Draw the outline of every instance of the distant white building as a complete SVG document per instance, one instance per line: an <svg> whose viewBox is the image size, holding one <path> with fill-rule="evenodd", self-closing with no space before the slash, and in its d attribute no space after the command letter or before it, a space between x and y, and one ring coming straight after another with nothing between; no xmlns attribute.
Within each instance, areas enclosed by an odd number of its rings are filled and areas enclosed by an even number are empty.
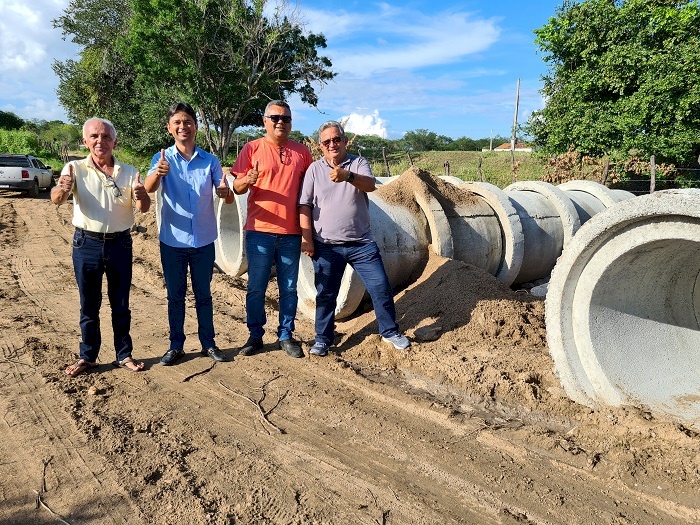
<svg viewBox="0 0 700 525"><path fill-rule="evenodd" d="M514 152L532 152L532 148L524 143L516 143L514 148ZM509 152L511 149L511 143L507 142L498 146L493 149L493 151L498 152ZM486 152L491 151L487 148L482 148L482 152Z"/></svg>

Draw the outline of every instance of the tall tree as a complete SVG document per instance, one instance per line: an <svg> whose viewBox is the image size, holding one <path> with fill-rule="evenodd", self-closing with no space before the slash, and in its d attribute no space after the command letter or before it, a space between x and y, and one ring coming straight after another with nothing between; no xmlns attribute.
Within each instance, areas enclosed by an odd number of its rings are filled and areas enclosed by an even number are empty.
<svg viewBox="0 0 700 525"><path fill-rule="evenodd" d="M400 141L406 149L417 151L431 151L444 150L452 141L452 139L446 136L440 135L426 129L416 129L418 130L406 132Z"/></svg>
<svg viewBox="0 0 700 525"><path fill-rule="evenodd" d="M316 106L318 100L313 85L333 79L330 60L318 55L317 48L326 48L323 35L305 34L301 25L287 14L293 12L281 3L268 15L266 0L146 0L121 0L121 9L112 9L111 26L100 26L99 32L113 34L113 39L90 35L98 31L90 25L75 22L76 17L86 12L105 23L94 11L102 9L105 0L72 0L64 16L56 22L68 34L81 34L74 41L85 46L80 62L56 65L66 93L60 100L76 107L88 100L94 100L94 106L106 108L115 120L117 111L133 120L136 115L162 130L164 125L164 102L187 101L196 107L209 149L222 158L226 157L234 130L241 125L260 124L263 109L268 101L298 93L304 102ZM115 79L120 88L116 93L113 85L98 80L113 69L120 72ZM96 56L103 61L96 65ZM81 93L81 89L95 94ZM159 115L154 111L160 105Z"/></svg>
<svg viewBox="0 0 700 525"><path fill-rule="evenodd" d="M121 141L137 150L149 151L156 147L161 147L169 137L163 125L163 100L168 100L174 91L166 85L145 86L140 83L134 67L124 58L117 48L120 37L128 31L132 11L127 0L71 0L61 17L53 21L54 26L62 30L64 38L68 37L81 47L79 60L54 61L53 68L59 79L58 98L72 122L80 125L88 118L97 116L109 119L115 124Z"/></svg>
<svg viewBox="0 0 700 525"><path fill-rule="evenodd" d="M544 153L556 154L566 152L571 146L587 155L626 153L632 150L644 155L655 154L658 160L683 164L693 163L700 152L698 133L700 126L700 10L697 0L566 0L543 28L535 30L536 42L550 67L541 92L546 98L545 108L532 114L526 127L527 132Z"/></svg>
<svg viewBox="0 0 700 525"><path fill-rule="evenodd" d="M21 128L24 124L24 120L17 115L11 112L0 111L0 129L11 130L16 130Z"/></svg>

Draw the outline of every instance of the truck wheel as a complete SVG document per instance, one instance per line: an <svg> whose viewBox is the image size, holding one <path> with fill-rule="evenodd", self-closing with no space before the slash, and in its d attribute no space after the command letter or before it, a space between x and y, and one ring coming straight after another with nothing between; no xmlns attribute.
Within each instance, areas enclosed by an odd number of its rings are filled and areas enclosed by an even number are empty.
<svg viewBox="0 0 700 525"><path fill-rule="evenodd" d="M28 196L32 198L34 198L38 197L39 193L40 190L39 185L37 180L34 180L34 182L32 186L28 191Z"/></svg>
<svg viewBox="0 0 700 525"><path fill-rule="evenodd" d="M50 179L50 182L48 188L49 191L54 187L56 186L56 181L53 175L52 175Z"/></svg>

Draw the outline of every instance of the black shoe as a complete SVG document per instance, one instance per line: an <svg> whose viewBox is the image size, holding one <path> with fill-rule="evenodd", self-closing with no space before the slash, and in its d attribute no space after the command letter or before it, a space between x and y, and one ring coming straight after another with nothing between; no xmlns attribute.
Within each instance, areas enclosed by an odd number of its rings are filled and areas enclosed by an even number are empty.
<svg viewBox="0 0 700 525"><path fill-rule="evenodd" d="M221 350L218 347L214 346L207 349L203 349L201 352L202 355L211 357L215 361L219 362L223 362L227 360L225 356Z"/></svg>
<svg viewBox="0 0 700 525"><path fill-rule="evenodd" d="M305 357L301 347L299 343L294 340L290 338L291 339L279 340L279 348L285 350L288 356L295 358Z"/></svg>
<svg viewBox="0 0 700 525"><path fill-rule="evenodd" d="M173 364L182 357L185 355L183 349L170 349L162 356L160 363L166 366L169 366Z"/></svg>
<svg viewBox="0 0 700 525"><path fill-rule="evenodd" d="M250 356L261 350L263 347L263 340L259 338L255 338L250 336L244 345L239 351L239 355L246 356Z"/></svg>

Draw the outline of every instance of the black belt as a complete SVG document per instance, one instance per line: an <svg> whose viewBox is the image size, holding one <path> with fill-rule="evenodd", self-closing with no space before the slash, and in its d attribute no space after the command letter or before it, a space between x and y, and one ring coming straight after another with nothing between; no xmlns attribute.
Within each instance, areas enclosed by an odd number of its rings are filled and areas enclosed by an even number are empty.
<svg viewBox="0 0 700 525"><path fill-rule="evenodd" d="M129 235L130 231L129 229L117 232L106 232L108 233L90 231L80 228L76 228L76 232L82 233L87 236L104 240L114 239L125 235Z"/></svg>

